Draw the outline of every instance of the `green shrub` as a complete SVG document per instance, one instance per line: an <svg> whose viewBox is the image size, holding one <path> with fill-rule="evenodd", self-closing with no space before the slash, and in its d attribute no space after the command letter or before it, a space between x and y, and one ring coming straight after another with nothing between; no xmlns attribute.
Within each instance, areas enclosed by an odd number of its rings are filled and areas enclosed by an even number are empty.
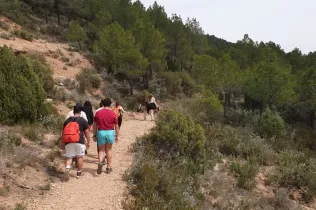
<svg viewBox="0 0 316 210"><path fill-rule="evenodd" d="M34 53L27 55L32 65L34 72L38 75L39 79L40 82L46 92L49 92L53 90L54 86L53 72L49 65L47 63L46 59L43 55Z"/></svg>
<svg viewBox="0 0 316 210"><path fill-rule="evenodd" d="M18 203L17 205L16 203L14 210L26 210L27 208L24 204Z"/></svg>
<svg viewBox="0 0 316 210"><path fill-rule="evenodd" d="M270 137L274 136L279 137L280 137L285 135L285 124L284 120L280 117L278 113L272 112L268 107L263 113L260 120L259 121L259 133L265 136Z"/></svg>
<svg viewBox="0 0 316 210"><path fill-rule="evenodd" d="M221 153L225 155L232 155L236 157L240 157L257 163L261 165L269 165L275 161L275 154L273 150L269 144L263 139L258 136L254 135L251 130L248 130L244 128L236 128L229 126L225 126L220 124L216 124L209 127L207 134L207 140L206 144L210 146L207 147L216 149L218 148Z"/></svg>
<svg viewBox="0 0 316 210"><path fill-rule="evenodd" d="M139 138L132 148L136 152L133 164L124 178L132 186L131 193L135 199L125 203L125 209L139 209L143 208L154 209L198 209L199 203L199 199L195 180L196 176L204 170L205 155L204 146L205 136L202 127L190 118L180 113L173 111L164 111L159 114L157 125L148 135Z"/></svg>
<svg viewBox="0 0 316 210"><path fill-rule="evenodd" d="M62 61L66 63L70 61L71 60L67 57L63 56L61 57L61 61Z"/></svg>
<svg viewBox="0 0 316 210"><path fill-rule="evenodd" d="M168 93L174 95L182 94L182 93L188 96L191 96L195 91L196 93L196 86L194 81L188 73L184 72L162 72L164 73L160 73L159 76L160 78L164 79Z"/></svg>
<svg viewBox="0 0 316 210"><path fill-rule="evenodd" d="M255 182L255 177L258 171L258 168L252 164L246 163L241 164L236 162L232 162L230 167L232 171L236 173L237 175L237 186L241 188L243 188L249 190L254 186Z"/></svg>
<svg viewBox="0 0 316 210"><path fill-rule="evenodd" d="M0 188L0 196L4 197L8 195L10 191L10 187L8 186L4 186Z"/></svg>
<svg viewBox="0 0 316 210"><path fill-rule="evenodd" d="M24 136L28 138L30 141L34 141L37 142L43 140L43 137L39 131L39 128L34 125L35 126L31 126L25 127L23 128L23 132Z"/></svg>
<svg viewBox="0 0 316 210"><path fill-rule="evenodd" d="M22 30L15 30L11 33L14 33L12 34L18 37L29 41L33 41L34 37L32 34L26 31Z"/></svg>
<svg viewBox="0 0 316 210"><path fill-rule="evenodd" d="M61 128L62 129L64 121L64 119L63 117L56 114L52 114L50 115L42 116L38 119L38 123L39 123L50 132L55 133L60 133ZM70 107L73 108L73 107L74 106Z"/></svg>
<svg viewBox="0 0 316 210"><path fill-rule="evenodd" d="M38 75L34 71L27 58L21 55L15 56L11 49L4 47L0 49L0 123L13 123L25 121L33 122L42 114L47 112L47 104L43 103L46 97L46 93L41 84Z"/></svg>
<svg viewBox="0 0 316 210"><path fill-rule="evenodd" d="M8 132L0 132L0 150L3 149L13 150L13 146L18 146L20 145L22 141L21 137L14 134L12 134Z"/></svg>
<svg viewBox="0 0 316 210"><path fill-rule="evenodd" d="M39 187L40 190L47 191L51 190L51 186L48 182L47 184L40 186Z"/></svg>
<svg viewBox="0 0 316 210"><path fill-rule="evenodd" d="M6 30L7 32L10 28L10 25L5 22L2 22L1 20L0 24L0 28Z"/></svg>
<svg viewBox="0 0 316 210"><path fill-rule="evenodd" d="M303 152L292 150L286 150L281 152L278 159L279 179L280 184L284 186L294 186L298 188L303 190L303 196L307 202L311 201L310 199L316 195L316 159L309 157Z"/></svg>
<svg viewBox="0 0 316 210"><path fill-rule="evenodd" d="M152 144L156 146L157 149L166 153L173 158L177 158L183 156L187 157L193 160L195 164L194 165L198 168L200 164L204 163L205 152L204 147L205 140L205 136L203 128L198 124L192 120L192 118L186 116L178 112L174 111L164 111L159 114L157 124L149 138Z"/></svg>
<svg viewBox="0 0 316 210"><path fill-rule="evenodd" d="M97 73L96 70L92 69L85 69L79 73L76 77L79 83L79 88L81 92L83 92L92 88L100 88L102 79L101 78Z"/></svg>
<svg viewBox="0 0 316 210"><path fill-rule="evenodd" d="M0 33L0 38L9 40L10 39L10 35L6 33Z"/></svg>

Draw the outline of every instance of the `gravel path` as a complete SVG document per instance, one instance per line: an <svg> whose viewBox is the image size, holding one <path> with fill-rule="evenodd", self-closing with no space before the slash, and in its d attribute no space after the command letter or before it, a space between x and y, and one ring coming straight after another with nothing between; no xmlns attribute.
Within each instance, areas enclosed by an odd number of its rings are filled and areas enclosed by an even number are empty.
<svg viewBox="0 0 316 210"><path fill-rule="evenodd" d="M93 141L86 157L85 155L83 169L84 175L79 180L72 177L69 182L54 184L50 192L45 195L43 200L34 200L28 204L27 209L46 210L52 209L57 210L66 210L70 209L83 210L113 210L122 209L121 201L124 199L124 192L126 192L126 185L122 178L122 176L132 163L132 154L129 150L129 146L135 141L136 137L143 135L151 129L154 125L154 123L150 121L128 120L123 122L120 134L119 143L113 146L113 158L112 162L113 172L110 174L103 173L99 176L96 176L97 160L96 145ZM76 171L72 169L71 173L74 177Z"/></svg>

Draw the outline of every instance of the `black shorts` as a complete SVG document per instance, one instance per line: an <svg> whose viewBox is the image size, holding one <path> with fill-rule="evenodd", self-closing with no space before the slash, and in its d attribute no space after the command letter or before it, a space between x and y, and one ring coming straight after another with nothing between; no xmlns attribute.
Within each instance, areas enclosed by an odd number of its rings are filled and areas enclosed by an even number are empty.
<svg viewBox="0 0 316 210"><path fill-rule="evenodd" d="M147 107L148 112L150 110L156 110L156 108L157 108L155 103L149 103Z"/></svg>

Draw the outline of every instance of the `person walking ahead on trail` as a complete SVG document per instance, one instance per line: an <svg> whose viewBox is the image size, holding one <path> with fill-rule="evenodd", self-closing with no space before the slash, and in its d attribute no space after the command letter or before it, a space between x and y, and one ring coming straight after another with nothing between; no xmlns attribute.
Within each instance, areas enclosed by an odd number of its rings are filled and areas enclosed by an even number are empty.
<svg viewBox="0 0 316 210"><path fill-rule="evenodd" d="M66 121L69 117L74 116L74 113L72 109L71 111L69 111L66 117ZM88 123L88 120L85 112L81 112L80 117L83 117ZM80 107L82 111L82 105L80 103L76 103L75 105L76 107Z"/></svg>
<svg viewBox="0 0 316 210"><path fill-rule="evenodd" d="M148 102L147 104L146 96L143 96L142 100L141 98L141 102L138 108L138 111L142 111L144 116L144 120L146 120L147 112L147 108Z"/></svg>
<svg viewBox="0 0 316 210"><path fill-rule="evenodd" d="M80 117L84 118L88 123L88 120L85 112L82 111L83 107L82 107L81 103L76 103L74 107L77 107L79 110L79 107L81 111L80 116ZM66 117L66 120L69 118L74 116L74 111L72 110L70 111L69 111ZM73 159L73 163L76 165L77 165L75 156ZM87 154L87 151L85 151L85 154Z"/></svg>
<svg viewBox="0 0 316 210"><path fill-rule="evenodd" d="M123 113L125 112L125 111L122 106L121 106L119 101L117 101L115 105L113 110L116 114L118 118L118 123L119 129L120 129L122 122Z"/></svg>
<svg viewBox="0 0 316 210"><path fill-rule="evenodd" d="M99 111L103 109L104 109L103 102L103 100L101 100L99 106L100 107L96 110L95 114ZM104 150L104 157L102 161L103 165L105 165L106 154ZM97 144L97 148L98 160L99 158L99 151L98 146Z"/></svg>
<svg viewBox="0 0 316 210"><path fill-rule="evenodd" d="M112 166L111 168L112 158L112 146L114 143L114 141L118 142L119 129L118 126L118 120L116 114L110 109L112 101L108 98L107 98L103 100L104 109L99 110L95 115L94 121L93 132L94 141L97 141L97 143L99 151L99 162L98 166L97 173L99 176L101 174L103 165L102 160L103 162L104 151L106 152L107 162L106 174L112 172Z"/></svg>
<svg viewBox="0 0 316 210"><path fill-rule="evenodd" d="M154 120L154 111L157 110L158 106L154 97L152 94L150 94L148 100L148 104L147 109L151 117L151 120Z"/></svg>
<svg viewBox="0 0 316 210"><path fill-rule="evenodd" d="M84 104L82 111L86 114L87 119L89 127L89 130L91 130L91 126L93 125L93 121L94 117L92 106L90 101L86 101Z"/></svg>
<svg viewBox="0 0 316 210"><path fill-rule="evenodd" d="M65 174L65 181L69 181L69 175L71 167L72 159L75 157L77 161L77 173L76 178L78 178L82 175L83 157L85 154L85 150L89 148L90 140L90 135L87 122L84 118L80 117L81 113L81 106L75 106L73 111L74 115L73 117L69 117L64 123L64 128L62 134L62 141L60 147L66 151L64 155L66 158L65 165L66 169ZM86 136L87 141L84 140Z"/></svg>

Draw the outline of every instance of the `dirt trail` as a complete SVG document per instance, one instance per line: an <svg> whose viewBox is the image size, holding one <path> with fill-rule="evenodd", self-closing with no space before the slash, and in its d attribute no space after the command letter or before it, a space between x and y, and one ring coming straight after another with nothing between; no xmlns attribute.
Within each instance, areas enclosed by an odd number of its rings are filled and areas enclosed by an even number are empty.
<svg viewBox="0 0 316 210"><path fill-rule="evenodd" d="M113 172L110 174L103 173L99 176L96 176L97 160L96 143L92 142L88 151L88 155L84 159L84 164L83 169L84 175L79 179L74 179L75 169L72 169L71 174L72 176L69 182L55 184L49 193L48 193L41 199L32 200L28 205L27 209L46 210L52 209L57 210L66 210L70 209L83 210L111 210L122 209L121 201L125 198L123 195L126 190L126 185L122 178L124 172L128 169L132 162L132 154L129 150L129 146L135 141L136 137L143 135L151 129L154 125L154 123L150 121L143 121L134 119L134 120L124 120L122 126L120 133L119 143L113 146Z"/></svg>

